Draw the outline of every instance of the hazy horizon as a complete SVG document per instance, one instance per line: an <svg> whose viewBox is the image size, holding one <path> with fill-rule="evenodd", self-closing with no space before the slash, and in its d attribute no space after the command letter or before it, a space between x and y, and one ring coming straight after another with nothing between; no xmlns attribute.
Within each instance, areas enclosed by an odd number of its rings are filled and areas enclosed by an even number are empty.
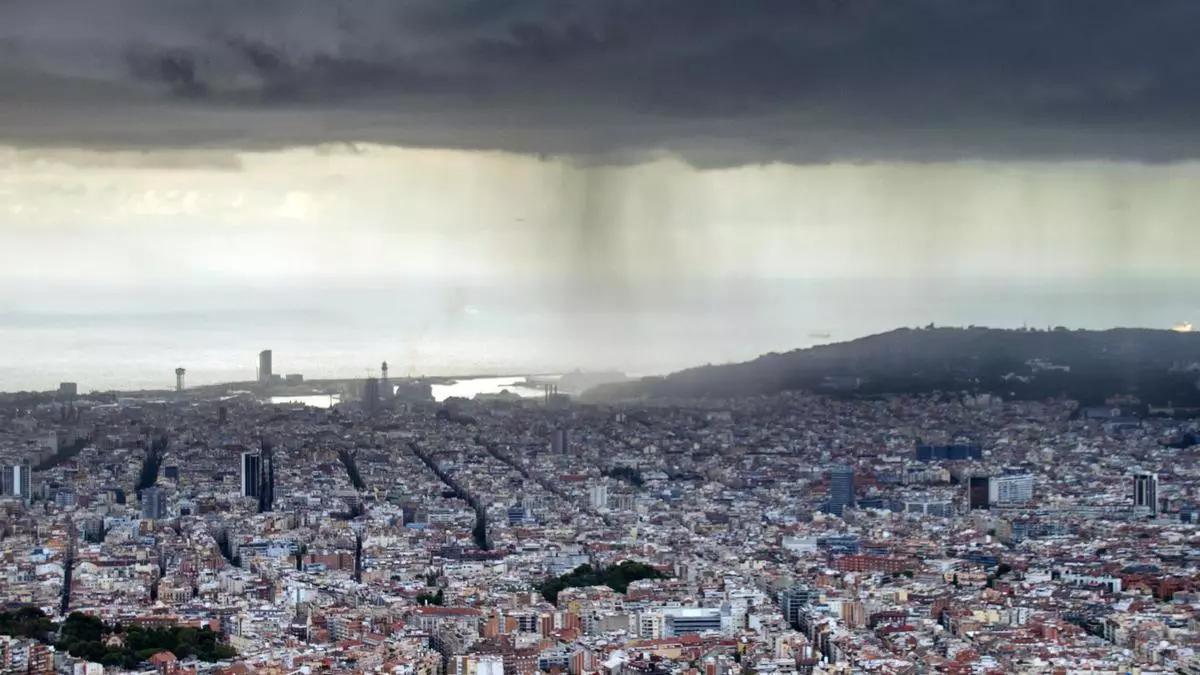
<svg viewBox="0 0 1200 675"><path fill-rule="evenodd" d="M290 303L278 291L186 296L195 309L139 309L118 296L89 302L103 310L6 311L0 335L8 347L0 361L0 390L53 389L59 381L77 381L82 390L171 388L175 366L187 367L189 385L254 379L257 350L272 348L277 372L299 372L309 378L377 375L380 360L388 360L392 376L499 374L615 369L634 375L656 374L704 364L747 360L764 353L852 339L904 326L973 324L999 328L1066 326L1073 328L1147 327L1164 329L1188 319L1192 301L1172 292L1171 282L1115 282L1108 284L971 284L954 286L910 280L832 281L720 285L714 294L681 285L646 300L647 311L636 313L625 307L593 303L539 304L534 293L458 286L414 288L309 291L306 304ZM407 313L375 311L395 297L406 297ZM918 297L922 306L918 317L912 305ZM579 338L589 334L605 336L605 340ZM849 307L854 311L832 312L831 307Z"/></svg>

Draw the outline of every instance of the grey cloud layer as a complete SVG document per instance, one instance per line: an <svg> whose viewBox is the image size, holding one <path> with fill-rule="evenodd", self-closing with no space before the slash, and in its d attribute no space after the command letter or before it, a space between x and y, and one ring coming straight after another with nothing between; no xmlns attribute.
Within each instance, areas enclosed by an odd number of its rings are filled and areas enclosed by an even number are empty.
<svg viewBox="0 0 1200 675"><path fill-rule="evenodd" d="M255 149L324 142L355 141L564 154L617 162L655 151L673 151L702 166L768 161L1098 158L1167 161L1200 155L1196 116L1200 111L1200 2L1185 0L642 0L335 2L45 2L0 3L0 140L16 144L135 148L214 147Z"/></svg>

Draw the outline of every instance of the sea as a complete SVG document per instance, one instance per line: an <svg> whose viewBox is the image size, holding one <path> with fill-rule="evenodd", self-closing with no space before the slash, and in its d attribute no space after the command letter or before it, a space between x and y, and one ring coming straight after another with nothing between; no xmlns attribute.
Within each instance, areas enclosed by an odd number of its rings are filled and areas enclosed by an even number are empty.
<svg viewBox="0 0 1200 675"><path fill-rule="evenodd" d="M450 379L445 382L432 385L432 396L437 403L452 397L471 399L480 394L496 394L508 391L524 398L536 398L543 395L543 391L536 386L528 386L527 376L484 377L466 377ZM341 397L337 393L327 395L279 395L270 397L270 402L277 404L301 404L312 407L323 408L330 408L341 402ZM538 381L552 381L558 375L537 375Z"/></svg>
<svg viewBox="0 0 1200 675"><path fill-rule="evenodd" d="M1162 328L1189 321L1200 324L1200 298L1178 282L1121 279L1061 281L1016 278L991 282L837 280L625 286L615 290L560 293L553 297L517 289L475 288L440 290L427 288L290 292L242 290L153 298L139 292L115 299L109 294L66 302L61 294L0 293L0 391L51 390L61 382L77 382L80 391L173 389L176 367L186 368L186 386L255 380L258 351L272 348L276 374L300 373L307 379L378 376L381 362L388 361L391 376L472 376L434 389L442 397L501 391L521 379L513 373L561 373L576 370L616 370L631 374L658 374L694 366L751 359L759 355L856 338L904 326L943 325L959 326L1108 328L1116 326ZM513 389L517 394L538 396L540 391Z"/></svg>

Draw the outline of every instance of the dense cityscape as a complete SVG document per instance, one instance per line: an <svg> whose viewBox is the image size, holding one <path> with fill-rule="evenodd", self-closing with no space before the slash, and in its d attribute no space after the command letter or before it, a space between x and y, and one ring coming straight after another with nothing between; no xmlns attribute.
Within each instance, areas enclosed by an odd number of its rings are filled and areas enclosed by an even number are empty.
<svg viewBox="0 0 1200 675"><path fill-rule="evenodd" d="M1200 95L1199 0L0 0L0 675L1200 675Z"/></svg>
<svg viewBox="0 0 1200 675"><path fill-rule="evenodd" d="M269 351L250 389L187 389L180 371L175 392L82 394L73 382L45 394L9 394L0 399L2 482L0 661L3 672L316 673L372 672L429 675L847 673L1200 673L1200 543L1196 427L1127 397L1088 407L1069 400L1019 401L959 392L863 397L797 392L743 398L583 404L547 385L537 397L506 392L434 402L428 386L369 377L333 407L271 402L269 394L288 381L270 373Z"/></svg>

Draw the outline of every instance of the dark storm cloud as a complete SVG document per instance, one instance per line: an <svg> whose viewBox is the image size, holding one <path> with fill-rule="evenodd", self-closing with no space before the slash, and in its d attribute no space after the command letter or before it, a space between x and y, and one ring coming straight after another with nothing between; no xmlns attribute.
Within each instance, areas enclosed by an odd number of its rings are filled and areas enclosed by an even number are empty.
<svg viewBox="0 0 1200 675"><path fill-rule="evenodd" d="M8 2L0 8L0 139L16 144L100 147L180 147L266 148L322 142L358 141L577 155L610 162L637 158L646 152L671 151L703 165L767 161L1101 158L1159 161L1193 158L1200 152L1200 43L1192 35L1200 20L1200 4L1194 0L688 0L575 0L361 2Z"/></svg>

